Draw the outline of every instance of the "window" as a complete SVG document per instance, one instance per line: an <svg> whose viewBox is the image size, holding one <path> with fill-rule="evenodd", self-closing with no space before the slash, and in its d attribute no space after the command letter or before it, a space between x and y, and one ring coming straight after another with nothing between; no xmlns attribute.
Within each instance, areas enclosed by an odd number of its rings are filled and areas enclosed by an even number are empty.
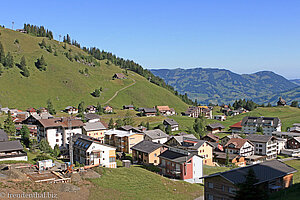
<svg viewBox="0 0 300 200"><path fill-rule="evenodd" d="M57 144L59 141L59 139L56 139Z"/></svg>
<svg viewBox="0 0 300 200"><path fill-rule="evenodd" d="M155 152L154 157L157 157L157 154Z"/></svg>
<svg viewBox="0 0 300 200"><path fill-rule="evenodd" d="M60 134L56 133L56 137L60 136L58 135Z"/></svg>
<svg viewBox="0 0 300 200"><path fill-rule="evenodd" d="M209 182L208 181L208 186L209 188L213 188L213 183Z"/></svg>
<svg viewBox="0 0 300 200"><path fill-rule="evenodd" d="M231 187L229 187L228 190L229 193L235 194L236 193L236 189Z"/></svg>
<svg viewBox="0 0 300 200"><path fill-rule="evenodd" d="M109 162L115 162L116 160L116 158L114 157L110 157L109 160Z"/></svg>
<svg viewBox="0 0 300 200"><path fill-rule="evenodd" d="M226 186L222 185L222 191L225 191L225 187Z"/></svg>

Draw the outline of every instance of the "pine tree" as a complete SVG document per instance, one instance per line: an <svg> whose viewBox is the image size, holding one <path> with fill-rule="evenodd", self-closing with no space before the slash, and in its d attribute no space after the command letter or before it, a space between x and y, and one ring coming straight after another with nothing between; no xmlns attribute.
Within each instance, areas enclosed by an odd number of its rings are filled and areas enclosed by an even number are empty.
<svg viewBox="0 0 300 200"><path fill-rule="evenodd" d="M116 128L121 128L119 127L124 126L124 124L123 120L119 119L116 121Z"/></svg>
<svg viewBox="0 0 300 200"><path fill-rule="evenodd" d="M84 101L81 101L78 106L78 111L79 113L83 113L85 109L84 106L85 105Z"/></svg>
<svg viewBox="0 0 300 200"><path fill-rule="evenodd" d="M2 75L3 71L3 66L0 62L0 77Z"/></svg>
<svg viewBox="0 0 300 200"><path fill-rule="evenodd" d="M95 89L93 93L92 92L92 96L96 97L100 97L101 93L99 89Z"/></svg>
<svg viewBox="0 0 300 200"><path fill-rule="evenodd" d="M55 49L54 56L58 56L58 54L56 50Z"/></svg>
<svg viewBox="0 0 300 200"><path fill-rule="evenodd" d="M97 112L99 115L103 114L103 110L100 103L98 102L96 107L97 111Z"/></svg>
<svg viewBox="0 0 300 200"><path fill-rule="evenodd" d="M292 101L291 103L291 107L298 107L299 105L298 101Z"/></svg>
<svg viewBox="0 0 300 200"><path fill-rule="evenodd" d="M36 63L35 64L37 68L41 71L46 71L46 68L47 64L45 60L43 55L42 54L41 58L37 59Z"/></svg>
<svg viewBox="0 0 300 200"><path fill-rule="evenodd" d="M229 154L227 150L226 152L226 156L225 165L228 166L229 166Z"/></svg>
<svg viewBox="0 0 300 200"><path fill-rule="evenodd" d="M194 130L198 136L198 138L200 138L205 135L206 127L206 121L204 116L200 115L199 117L195 119L193 127Z"/></svg>
<svg viewBox="0 0 300 200"><path fill-rule="evenodd" d="M53 151L53 150L46 139L42 139L39 144L39 149L45 153L52 153Z"/></svg>
<svg viewBox="0 0 300 200"><path fill-rule="evenodd" d="M15 135L16 131L16 129L14 125L10 111L8 111L7 118L4 122L4 131L9 135Z"/></svg>
<svg viewBox="0 0 300 200"><path fill-rule="evenodd" d="M123 123L124 121L124 125L133 125L134 122L133 121L132 117L129 112L130 111L127 111L124 118Z"/></svg>
<svg viewBox="0 0 300 200"><path fill-rule="evenodd" d="M21 140L26 147L28 148L30 145L30 131L28 127L26 126L28 125L23 125L20 131L21 136Z"/></svg>
<svg viewBox="0 0 300 200"><path fill-rule="evenodd" d="M56 112L50 99L48 99L47 102L47 107L48 111L51 115L55 115L56 113Z"/></svg>
<svg viewBox="0 0 300 200"><path fill-rule="evenodd" d="M146 126L147 130L150 130L150 123L148 122L147 121Z"/></svg>
<svg viewBox="0 0 300 200"><path fill-rule="evenodd" d="M56 159L61 153L58 145L57 143L54 147L53 154L53 155Z"/></svg>
<svg viewBox="0 0 300 200"><path fill-rule="evenodd" d="M169 125L167 125L165 129L165 131L167 134L171 134L172 132L171 126Z"/></svg>
<svg viewBox="0 0 300 200"><path fill-rule="evenodd" d="M20 63L20 65L22 68L23 70L26 66L26 60L24 56L22 56Z"/></svg>
<svg viewBox="0 0 300 200"><path fill-rule="evenodd" d="M5 58L4 66L8 68L13 68L14 62L13 56L12 56L10 52L9 51Z"/></svg>
<svg viewBox="0 0 300 200"><path fill-rule="evenodd" d="M41 49L42 48L46 48L47 46L47 45L44 39L43 39L41 43L40 44Z"/></svg>
<svg viewBox="0 0 300 200"><path fill-rule="evenodd" d="M111 118L109 122L108 127L109 129L113 129L114 127L114 122L112 118Z"/></svg>
<svg viewBox="0 0 300 200"><path fill-rule="evenodd" d="M4 64L5 60L5 55L3 46L1 42L0 43L0 63Z"/></svg>

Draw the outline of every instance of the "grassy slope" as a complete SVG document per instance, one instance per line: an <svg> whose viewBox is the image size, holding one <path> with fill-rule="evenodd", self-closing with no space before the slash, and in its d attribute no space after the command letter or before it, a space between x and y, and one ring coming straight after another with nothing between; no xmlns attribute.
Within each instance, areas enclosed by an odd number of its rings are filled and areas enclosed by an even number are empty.
<svg viewBox="0 0 300 200"><path fill-rule="evenodd" d="M285 131L287 127L291 127L293 123L300 122L300 109L287 106L285 107L272 107L258 108L248 113L246 113L239 115L231 117L227 117L227 120L222 122L215 120L207 120L207 123L213 123L218 122L222 124L226 127L226 130L228 130L230 125L231 125L243 119L243 117L248 116L259 116L274 117L278 117L281 119L282 125L282 131ZM191 127L192 126L194 122L194 118L179 116L174 116L170 118L172 118L176 120L180 125L182 129L182 130L186 130L186 127L190 126Z"/></svg>
<svg viewBox="0 0 300 200"><path fill-rule="evenodd" d="M107 65L105 60L101 61L101 67L92 67L72 61L72 62L67 59L63 53L70 49L75 53L87 54L80 49L67 44L67 50L63 49L63 44L56 41L45 38L47 45L51 44L52 47L58 51L58 57L39 47L38 43L42 41L43 38L20 33L7 29L0 28L0 40L4 47L6 54L9 50L13 54L15 62L19 63L22 56L26 56L27 65L30 71L30 77L26 78L21 75L20 71L17 67L7 70L0 78L0 103L4 106L17 107L23 109L32 106L36 107L45 106L47 99L51 99L56 108L61 109L68 105L77 105L83 99L86 104L96 104L97 102L104 103L113 96L116 91L132 83L132 79L120 80L111 80L112 74L123 71L117 66L111 65ZM109 103L112 105L119 108L124 104L128 104L133 101L136 106L153 106L157 104L169 105L177 110L182 111L186 109L187 105L174 95L162 88L150 83L144 78L130 71L130 77L136 79L137 83L133 86L120 92L118 96ZM48 65L46 72L41 72L35 67L34 62L43 54ZM103 87L103 92L100 98L93 98L90 94L95 88ZM90 76L81 75L78 71L88 67ZM13 43L17 38L19 41L19 45Z"/></svg>
<svg viewBox="0 0 300 200"><path fill-rule="evenodd" d="M98 169L103 175L98 179L91 179L91 180L95 187L92 188L90 194L89 199L99 199L100 196L102 200L103 199L194 199L202 195L203 191L203 187L197 184L192 184L181 181L173 181L151 172L137 166L134 166L130 168L106 169Z"/></svg>

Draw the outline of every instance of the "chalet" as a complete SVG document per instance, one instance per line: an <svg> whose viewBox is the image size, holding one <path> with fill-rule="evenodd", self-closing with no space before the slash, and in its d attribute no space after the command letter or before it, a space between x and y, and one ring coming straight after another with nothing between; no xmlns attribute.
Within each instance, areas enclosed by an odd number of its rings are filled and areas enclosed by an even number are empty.
<svg viewBox="0 0 300 200"><path fill-rule="evenodd" d="M179 124L173 119L168 118L164 120L163 123L163 124L165 127L170 126L171 127L171 131L175 131L179 130Z"/></svg>
<svg viewBox="0 0 300 200"><path fill-rule="evenodd" d="M280 97L277 103L277 106L286 106L286 101L281 97Z"/></svg>
<svg viewBox="0 0 300 200"><path fill-rule="evenodd" d="M75 142L73 145L73 151L74 161L86 165L93 165L105 167L110 168L117 168L116 159L116 148L108 145L106 145L98 141L85 137L79 137Z"/></svg>
<svg viewBox="0 0 300 200"><path fill-rule="evenodd" d="M213 134L209 134L205 135L203 138L202 136L202 140L204 140L210 142L218 142L219 141L219 137Z"/></svg>
<svg viewBox="0 0 300 200"><path fill-rule="evenodd" d="M27 33L27 31L23 29L16 29L17 32L23 33Z"/></svg>
<svg viewBox="0 0 300 200"><path fill-rule="evenodd" d="M151 141L156 143L160 143L163 144L169 139L169 135L166 134L166 133L159 129L155 129L153 130L148 130L144 132L144 140Z"/></svg>
<svg viewBox="0 0 300 200"><path fill-rule="evenodd" d="M254 144L255 148L255 155L259 155L266 156L267 159L275 159L277 156L277 140L274 136L262 135L254 134L250 134L252 135L249 135L245 138L247 139Z"/></svg>
<svg viewBox="0 0 300 200"><path fill-rule="evenodd" d="M226 116L224 115L215 115L214 114L213 119L221 121L225 121L226 120Z"/></svg>
<svg viewBox="0 0 300 200"><path fill-rule="evenodd" d="M199 106L197 107L189 107L185 113L182 114L185 116L190 116L188 117L198 118L200 114L201 115L205 117L205 118L212 119L212 110L207 106Z"/></svg>
<svg viewBox="0 0 300 200"><path fill-rule="evenodd" d="M131 146L132 152L132 158L134 163L140 163L146 165L151 165L149 164L158 165L160 164L159 154L160 155L164 148L163 149L163 144L157 143L156 143L149 141L144 140L140 142L132 147Z"/></svg>
<svg viewBox="0 0 300 200"><path fill-rule="evenodd" d="M144 134L142 133L135 133L137 132L118 130L112 129L105 132L105 143L109 145L114 146L116 147L118 152L131 153L132 153L131 147L132 147L143 140L144 140Z"/></svg>
<svg viewBox="0 0 300 200"><path fill-rule="evenodd" d="M230 126L230 131L231 129L232 134L238 133L242 133L242 124L241 126L242 121L240 121Z"/></svg>
<svg viewBox="0 0 300 200"><path fill-rule="evenodd" d="M72 106L67 106L64 111L69 114L72 115L73 114L77 114L78 113L78 109Z"/></svg>
<svg viewBox="0 0 300 200"><path fill-rule="evenodd" d="M244 157L254 155L254 150L255 148L253 143L246 139L238 138L231 138L224 147L225 147L225 152L228 153L237 154Z"/></svg>
<svg viewBox="0 0 300 200"><path fill-rule="evenodd" d="M22 124L33 125L37 125L37 121L41 119L50 119L54 117L48 113L42 113L36 114L38 113L33 113L21 123L24 123Z"/></svg>
<svg viewBox="0 0 300 200"><path fill-rule="evenodd" d="M199 111L198 107L189 107L183 114L183 116L193 117L194 118L198 118L199 114L200 114Z"/></svg>
<svg viewBox="0 0 300 200"><path fill-rule="evenodd" d="M268 192L272 192L276 191L290 187L293 183L293 174L298 171L293 168L278 160L273 160L265 162L244 167L238 168L223 172L212 174L208 176L204 177L204 200L219 199L234 200L238 189L237 185L246 181L246 176L250 168L253 170L258 180L255 184L264 189Z"/></svg>
<svg viewBox="0 0 300 200"><path fill-rule="evenodd" d="M200 111L201 115L208 119L212 119L213 118L212 113L212 109L211 109L207 106L198 106L198 108Z"/></svg>
<svg viewBox="0 0 300 200"><path fill-rule="evenodd" d="M156 106L156 108L160 114L166 116L175 115L175 111L173 108L172 110L168 107L170 106Z"/></svg>
<svg viewBox="0 0 300 200"><path fill-rule="evenodd" d="M123 108L125 110L135 110L135 107L132 105L124 105Z"/></svg>
<svg viewBox="0 0 300 200"><path fill-rule="evenodd" d="M122 73L115 73L112 78L115 79L126 79L127 77Z"/></svg>
<svg viewBox="0 0 300 200"><path fill-rule="evenodd" d="M7 107L2 108L4 107L2 107L0 111L6 114L11 110Z"/></svg>
<svg viewBox="0 0 300 200"><path fill-rule="evenodd" d="M122 126L118 129L126 131L130 131L138 133L142 133L143 132L140 128L131 126L132 125L126 125Z"/></svg>
<svg viewBox="0 0 300 200"><path fill-rule="evenodd" d="M107 113L112 113L113 112L113 108L111 106L107 105L108 106L103 107L104 112Z"/></svg>
<svg viewBox="0 0 300 200"><path fill-rule="evenodd" d="M30 132L30 135L34 137L37 136L37 126L35 125L26 125L28 128ZM22 128L23 124L18 124L20 125L15 125L16 129L17 136L18 135L20 135L20 131Z"/></svg>
<svg viewBox="0 0 300 200"><path fill-rule="evenodd" d="M272 132L272 135L276 137L288 139L288 138L299 137L300 137L300 133L296 132L280 132L274 131L276 132Z"/></svg>
<svg viewBox="0 0 300 200"><path fill-rule="evenodd" d="M245 157L235 154L228 154L228 158L229 164L240 167L242 167L246 166L246 164ZM214 152L214 161L220 164L225 165L226 163L227 157L227 153L223 152Z"/></svg>
<svg viewBox="0 0 300 200"><path fill-rule="evenodd" d="M188 152L181 149L178 149L170 147L169 149L163 152L159 155L159 157L161 161L159 167L161 170L161 174L168 177L183 180L192 183L202 183L203 170L202 163L202 158L199 156Z"/></svg>
<svg viewBox="0 0 300 200"><path fill-rule="evenodd" d="M88 107L87 105L86 112L89 113L96 113L97 112L97 108L95 106L91 105L89 105Z"/></svg>
<svg viewBox="0 0 300 200"><path fill-rule="evenodd" d="M251 165L264 162L267 160L266 157L267 156L256 155L252 155L250 156L246 156L245 159L247 165Z"/></svg>
<svg viewBox="0 0 300 200"><path fill-rule="evenodd" d="M294 126L290 128L289 131L289 132L300 133L300 127L298 126Z"/></svg>
<svg viewBox="0 0 300 200"><path fill-rule="evenodd" d="M30 113L31 114L37 114L37 110L31 107L26 110L26 111Z"/></svg>
<svg viewBox="0 0 300 200"><path fill-rule="evenodd" d="M6 133L2 130L0 128L0 161L6 161L10 160L19 161L26 161L28 160L27 155L27 153L25 152L23 147L19 140L12 141L8 141L8 137Z"/></svg>
<svg viewBox="0 0 300 200"><path fill-rule="evenodd" d="M212 133L212 134L220 132L224 129L226 128L221 124L219 123L214 123L212 124L208 124L206 127L208 132Z"/></svg>
<svg viewBox="0 0 300 200"><path fill-rule="evenodd" d="M290 149L300 149L300 137L294 137L287 140L287 148Z"/></svg>
<svg viewBox="0 0 300 200"><path fill-rule="evenodd" d="M185 132L181 132L174 135L177 136L182 136L191 138L196 139L197 139L193 134L189 134Z"/></svg>
<svg viewBox="0 0 300 200"><path fill-rule="evenodd" d="M182 132L181 134L177 134L178 135L172 136L163 144L170 146L175 147L181 146L184 140L189 139L193 139L197 140L197 138L192 134L182 134L183 133L185 132Z"/></svg>
<svg viewBox="0 0 300 200"><path fill-rule="evenodd" d="M89 113L84 115L84 119L88 122L95 122L100 121L100 116L96 114L92 113Z"/></svg>
<svg viewBox="0 0 300 200"><path fill-rule="evenodd" d="M150 117L155 116L156 116L157 111L156 108L140 108L141 115L144 116Z"/></svg>
<svg viewBox="0 0 300 200"><path fill-rule="evenodd" d="M247 116L245 117L244 117L241 124L243 128L242 129L244 133L248 134L252 134L257 132L257 128L260 127L262 128L264 136L265 135L269 135L271 136L273 131L281 131L281 122L279 118L277 117L262 117L264 116L258 117L253 117Z"/></svg>
<svg viewBox="0 0 300 200"><path fill-rule="evenodd" d="M48 109L44 107L40 107L38 110L38 113L48 113Z"/></svg>
<svg viewBox="0 0 300 200"><path fill-rule="evenodd" d="M81 120L77 120L72 118L53 118L49 119L42 119L38 120L37 125L37 139L39 143L42 139L46 139L51 147L52 147L53 149L56 144L60 147L63 147L68 148L70 137L74 136L76 134L82 134L82 128L84 124Z"/></svg>
<svg viewBox="0 0 300 200"><path fill-rule="evenodd" d="M277 154L281 154L281 151L285 149L286 147L287 139L283 138L275 137L277 140Z"/></svg>
<svg viewBox="0 0 300 200"><path fill-rule="evenodd" d="M84 123L83 130L83 134L96 139L100 141L103 145L105 136L105 131L108 130L107 124L105 122L97 121L95 122L90 122Z"/></svg>
<svg viewBox="0 0 300 200"><path fill-rule="evenodd" d="M230 134L232 135L227 135L221 138L220 140L220 144L223 146L225 146L230 139L233 138L242 138L237 134Z"/></svg>

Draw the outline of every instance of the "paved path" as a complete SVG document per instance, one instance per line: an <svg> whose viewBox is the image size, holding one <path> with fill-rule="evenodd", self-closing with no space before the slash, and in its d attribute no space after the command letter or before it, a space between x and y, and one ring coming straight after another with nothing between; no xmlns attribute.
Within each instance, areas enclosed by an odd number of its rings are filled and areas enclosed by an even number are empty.
<svg viewBox="0 0 300 200"><path fill-rule="evenodd" d="M132 82L134 83L129 84L131 85L126 86L123 88L122 88L115 92L115 93L108 101L104 103L104 105L107 104L117 96L119 92L132 86L137 83L136 82L133 78L129 78L134 81Z"/></svg>

